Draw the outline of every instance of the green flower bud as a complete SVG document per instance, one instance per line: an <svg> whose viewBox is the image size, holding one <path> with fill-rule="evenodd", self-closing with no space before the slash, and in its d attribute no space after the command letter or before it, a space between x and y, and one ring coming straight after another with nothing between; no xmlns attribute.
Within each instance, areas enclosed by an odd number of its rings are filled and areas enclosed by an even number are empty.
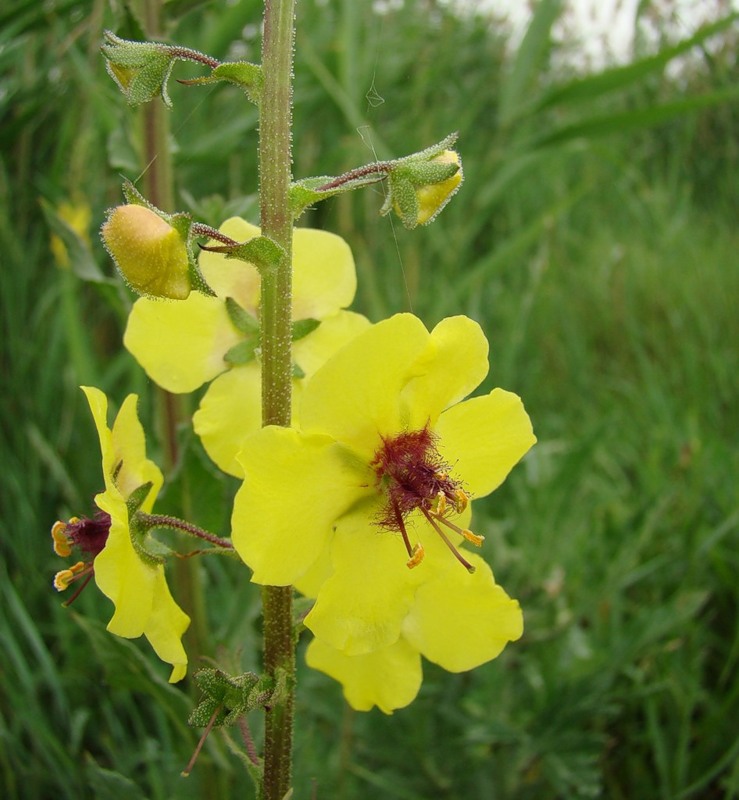
<svg viewBox="0 0 739 800"><path fill-rule="evenodd" d="M136 42L122 39L109 31L105 31L103 44L101 48L106 61L107 70L131 105L135 105L150 101L161 94L166 105L172 107L166 85L177 57L175 49L165 44L146 42Z"/></svg>
<svg viewBox="0 0 739 800"><path fill-rule="evenodd" d="M416 223L422 225L431 221L441 211L458 189L463 179L463 175L459 155L456 151L447 150L434 158L428 163L447 164L453 164L458 167L457 171L450 177L437 183L426 184L416 189L418 208Z"/></svg>
<svg viewBox="0 0 739 800"><path fill-rule="evenodd" d="M134 291L147 296L182 300L188 297L191 289L190 268L190 257L187 244L187 236L150 208L142 205L128 204L111 209L101 229L101 236L121 275Z"/></svg>
<svg viewBox="0 0 739 800"><path fill-rule="evenodd" d="M449 201L460 185L463 177L459 155L455 150L447 149L433 153L425 152L416 157L411 157L400 160L390 173L390 192L381 213L387 214L391 208L399 216L405 227L411 229L417 226L431 222Z"/></svg>

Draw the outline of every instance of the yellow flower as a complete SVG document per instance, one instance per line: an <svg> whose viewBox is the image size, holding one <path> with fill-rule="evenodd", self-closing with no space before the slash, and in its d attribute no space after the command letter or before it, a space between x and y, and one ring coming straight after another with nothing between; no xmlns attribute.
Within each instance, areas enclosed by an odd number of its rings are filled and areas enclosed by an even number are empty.
<svg viewBox="0 0 739 800"><path fill-rule="evenodd" d="M401 314L369 328L333 356L306 383L299 403L300 430L267 427L250 437L239 457L246 478L236 497L232 522L234 547L254 572L253 581L269 585L293 585L317 601L304 622L320 642L325 663L328 646L344 657L369 656L403 641L414 651L452 671L468 670L497 656L506 644L522 635L521 609L497 584L486 562L457 543L481 544L482 538L469 531L470 501L493 491L536 440L519 397L503 390L459 402L486 377L488 344L478 324L465 317L446 318L430 333L413 315ZM404 704L401 699L372 701L385 708ZM365 701L374 694L364 683ZM332 662L333 674L344 669Z"/></svg>
<svg viewBox="0 0 739 800"><path fill-rule="evenodd" d="M63 201L56 209L57 218L63 223L86 245L90 245L89 228L91 220L91 210L89 204L81 199L74 201ZM51 251L58 266L64 269L69 269L71 265L70 257L66 246L61 238L56 234L52 234L50 244Z"/></svg>
<svg viewBox="0 0 739 800"><path fill-rule="evenodd" d="M190 392L209 381L213 381L193 418L194 426L212 460L227 473L242 476L236 457L244 439L261 425L260 368L254 356L259 344L257 319L261 282L255 266L236 260L227 260L224 255L203 251L198 264L217 297L194 293L176 304L141 298L133 305L123 342L154 382L174 393ZM314 371L329 355L369 323L360 315L341 310L351 303L357 286L352 251L340 237L323 231L301 228L295 230L293 249L293 320L323 320L318 328L294 343L293 358L304 375ZM240 243L259 235L259 229L237 217L223 223L219 231ZM294 387L297 394L301 387L296 379ZM242 347L249 348L244 356Z"/></svg>
<svg viewBox="0 0 739 800"><path fill-rule="evenodd" d="M99 389L82 386L90 406L100 440L105 490L96 496L95 501L100 510L94 521L73 519L68 523L56 523L52 530L56 553L68 556L75 545L92 560L88 563L79 562L70 569L58 573L54 585L61 590L80 577L93 573L98 587L114 603L115 609L107 628L113 634L127 638L136 638L144 634L159 657L173 666L169 682L180 681L186 673L187 658L180 639L189 625L189 618L178 606L171 596L160 561L147 553L141 544L136 546L132 537L127 503L133 493L148 484L149 489L138 508L145 513L150 512L163 480L159 468L146 457L144 432L136 415L137 396L132 394L125 399L111 430L107 424L107 398Z"/></svg>

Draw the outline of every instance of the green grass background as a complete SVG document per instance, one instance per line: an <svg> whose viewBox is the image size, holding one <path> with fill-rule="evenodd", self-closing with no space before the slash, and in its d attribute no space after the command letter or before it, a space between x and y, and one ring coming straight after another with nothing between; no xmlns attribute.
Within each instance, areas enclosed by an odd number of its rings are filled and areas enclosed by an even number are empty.
<svg viewBox="0 0 739 800"><path fill-rule="evenodd" d="M437 3L416 0L381 16L369 2L300 0L296 57L295 175L332 174L373 159L404 155L459 130L466 184L433 226L409 232L376 214L383 198L373 190L324 204L306 222L342 234L354 249L360 281L355 307L375 319L410 308L430 326L447 314L466 313L481 322L491 342L491 372L483 387L502 386L523 396L540 442L496 494L477 504L477 526L498 579L524 605L526 635L494 662L469 674L451 675L426 664L424 687L414 705L393 715L353 713L344 706L338 685L300 666L296 739L295 798L466 798L727 798L739 796L737 584L737 363L739 276L738 197L739 122L736 18L727 18L685 42L665 35L660 47L636 51L631 64L581 76L564 64L569 44L552 42L559 3L541 1L524 41L511 46L503 27L473 17L459 20ZM135 179L143 172L142 111L129 109L104 70L98 50L102 29L137 39L137 16L121 3L9 0L0 12L0 270L2 389L0 396L0 797L7 798L251 798L249 779L224 737L212 736L191 778L179 777L199 734L185 725L194 687L167 685L167 670L141 642L120 641L104 632L108 602L91 588L68 610L49 585L58 565L47 531L55 519L88 512L101 483L97 439L78 384L100 385L116 403L136 390L155 457L162 465L161 398L120 343L131 296L120 286L95 235L106 208L119 202L122 176ZM233 87L186 88L173 83L170 122L177 206L216 226L233 211L254 215L256 114ZM194 665L209 657L246 668L259 666L259 596L241 568L211 560L173 575L174 592L197 619L188 643ZM224 59L259 59L260 2L201 3L166 3L165 37ZM183 425L180 464L171 475L163 505L223 534L234 484L217 475ZM90 205L89 245L65 231L54 211L64 201ZM74 268L60 269L50 251L50 230L64 234ZM692 66L679 74L669 68L688 51ZM177 78L198 75L197 66L177 67ZM185 420L197 397L180 404Z"/></svg>

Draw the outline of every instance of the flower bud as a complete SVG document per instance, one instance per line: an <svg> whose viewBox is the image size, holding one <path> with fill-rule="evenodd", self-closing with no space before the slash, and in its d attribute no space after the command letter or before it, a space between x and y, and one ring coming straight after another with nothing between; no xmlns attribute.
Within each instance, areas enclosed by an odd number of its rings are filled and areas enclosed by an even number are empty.
<svg viewBox="0 0 739 800"><path fill-rule="evenodd" d="M449 164L455 164L458 168L451 176L437 183L431 183L417 188L416 195L418 204L417 223L422 225L431 221L443 208L456 192L463 179L461 165L458 153L452 150L446 150L428 163Z"/></svg>
<svg viewBox="0 0 739 800"><path fill-rule="evenodd" d="M112 209L101 229L102 239L123 278L136 292L147 296L174 299L186 299L191 290L190 258L187 245L187 234L176 228L149 207L135 204L127 204Z"/></svg>
<svg viewBox="0 0 739 800"><path fill-rule="evenodd" d="M176 59L171 47L163 44L147 42L136 42L123 39L106 30L101 50L105 58L107 70L131 105L135 105L150 101L161 94L166 106L172 106L167 92L166 85Z"/></svg>
<svg viewBox="0 0 739 800"><path fill-rule="evenodd" d="M390 162L389 180L390 190L380 214L387 214L391 209L399 216L405 227L411 229L420 224L427 224L433 220L456 192L463 179L462 168L459 154L450 147L456 138L456 134L451 134L438 144L410 156Z"/></svg>

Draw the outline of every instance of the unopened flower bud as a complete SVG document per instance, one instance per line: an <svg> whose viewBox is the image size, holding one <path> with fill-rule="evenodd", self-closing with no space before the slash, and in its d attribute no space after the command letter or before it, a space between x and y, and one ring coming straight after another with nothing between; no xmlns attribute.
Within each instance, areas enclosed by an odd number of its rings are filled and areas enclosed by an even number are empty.
<svg viewBox="0 0 739 800"><path fill-rule="evenodd" d="M148 42L136 42L123 39L106 30L101 50L105 58L106 68L130 104L135 105L150 101L161 94L166 105L171 106L166 86L176 58L171 47L163 44Z"/></svg>
<svg viewBox="0 0 739 800"><path fill-rule="evenodd" d="M431 160L430 164L454 164L459 168L448 178L437 183L432 183L419 187L416 191L418 206L417 223L422 225L431 221L442 209L456 192L463 178L460 160L458 153L452 150L447 150Z"/></svg>
<svg viewBox="0 0 739 800"><path fill-rule="evenodd" d="M124 280L138 293L148 296L181 300L187 298L191 290L190 261L187 245L187 236L150 208L135 204L127 204L112 209L101 229L102 239Z"/></svg>
<svg viewBox="0 0 739 800"><path fill-rule="evenodd" d="M419 225L426 224L433 220L455 194L463 179L462 168L459 154L448 146L454 143L457 134L452 134L440 143L421 152L390 163L391 169L389 173L390 192L380 213L385 214L392 210L399 216L405 227L411 229Z"/></svg>

